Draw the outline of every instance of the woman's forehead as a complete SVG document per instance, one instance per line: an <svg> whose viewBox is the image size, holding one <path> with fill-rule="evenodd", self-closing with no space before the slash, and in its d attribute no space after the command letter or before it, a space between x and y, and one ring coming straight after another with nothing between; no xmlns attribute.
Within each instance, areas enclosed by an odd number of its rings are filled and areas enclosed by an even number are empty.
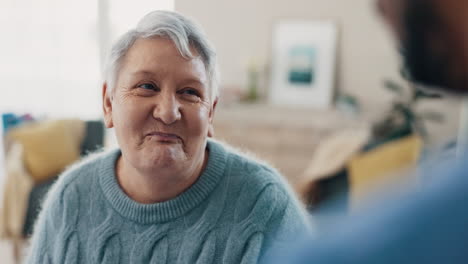
<svg viewBox="0 0 468 264"><path fill-rule="evenodd" d="M193 55L196 55L192 58L187 58L182 56L179 51L171 40L163 38L152 38L148 39L138 39L132 46L127 53L123 61L122 72L137 77L163 77L168 75L195 81L202 83L207 81L206 71L204 63L200 56L195 51Z"/></svg>

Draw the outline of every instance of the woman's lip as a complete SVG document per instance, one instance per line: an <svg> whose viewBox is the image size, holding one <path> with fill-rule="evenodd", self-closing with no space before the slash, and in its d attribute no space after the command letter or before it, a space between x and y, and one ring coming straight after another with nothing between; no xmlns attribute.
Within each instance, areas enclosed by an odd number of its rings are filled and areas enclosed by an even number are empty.
<svg viewBox="0 0 468 264"><path fill-rule="evenodd" d="M181 139L178 135L169 133L156 132L152 132L147 135L149 136L153 136L157 137L162 140L165 141L170 141L179 140Z"/></svg>

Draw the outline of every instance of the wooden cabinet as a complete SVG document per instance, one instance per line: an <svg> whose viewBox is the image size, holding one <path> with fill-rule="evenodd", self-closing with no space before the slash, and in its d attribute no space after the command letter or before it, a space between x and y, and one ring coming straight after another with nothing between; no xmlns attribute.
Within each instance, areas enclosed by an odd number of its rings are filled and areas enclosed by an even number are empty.
<svg viewBox="0 0 468 264"><path fill-rule="evenodd" d="M250 152L259 158L268 162L282 172L293 185L297 182L309 163L316 147L322 139L341 129L365 126L364 122L355 119L347 118L335 110L322 111L307 109L299 109L283 108L264 105L246 104L239 104L220 108L216 111L214 124L215 130L215 137L239 149Z"/></svg>

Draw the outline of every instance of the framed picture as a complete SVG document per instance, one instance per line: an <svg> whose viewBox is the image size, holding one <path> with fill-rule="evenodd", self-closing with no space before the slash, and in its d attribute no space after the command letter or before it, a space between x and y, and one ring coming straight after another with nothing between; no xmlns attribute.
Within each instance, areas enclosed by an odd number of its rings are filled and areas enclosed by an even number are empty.
<svg viewBox="0 0 468 264"><path fill-rule="evenodd" d="M337 27L332 21L316 21L284 20L275 24L273 32L272 42L272 64L271 79L270 102L276 105L284 105L317 108L323 109L331 106L333 97L336 53L337 35Z"/></svg>

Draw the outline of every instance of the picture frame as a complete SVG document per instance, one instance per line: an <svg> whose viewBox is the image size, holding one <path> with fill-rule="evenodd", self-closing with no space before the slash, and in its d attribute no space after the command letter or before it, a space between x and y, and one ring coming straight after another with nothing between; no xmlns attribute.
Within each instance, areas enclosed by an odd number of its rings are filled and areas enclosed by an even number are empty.
<svg viewBox="0 0 468 264"><path fill-rule="evenodd" d="M335 72L336 52L338 32L337 26L334 22L324 20L320 21L308 20L283 20L276 22L273 29L272 42L272 63L270 83L270 93L269 100L272 104L277 105L323 109L329 108L332 104L335 79Z"/></svg>

